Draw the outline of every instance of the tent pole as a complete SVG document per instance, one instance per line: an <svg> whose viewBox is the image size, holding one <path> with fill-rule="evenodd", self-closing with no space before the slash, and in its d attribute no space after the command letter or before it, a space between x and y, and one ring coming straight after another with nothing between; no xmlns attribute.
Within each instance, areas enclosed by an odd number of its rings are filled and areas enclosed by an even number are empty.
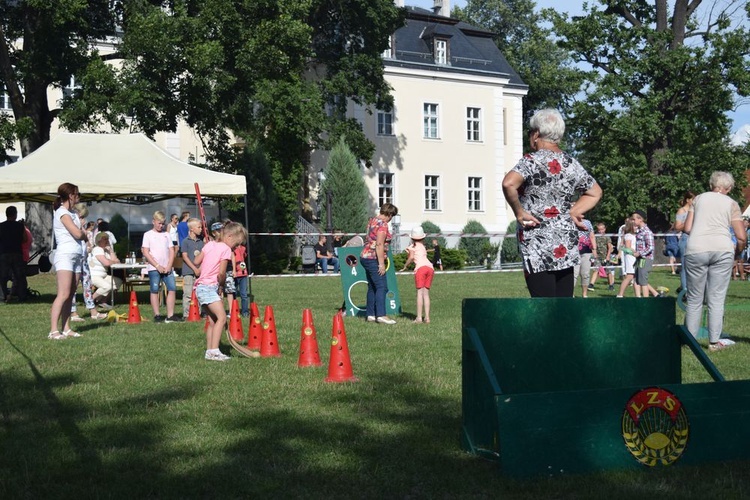
<svg viewBox="0 0 750 500"><path fill-rule="evenodd" d="M252 271L250 255L250 237L248 233L246 244L247 254L248 282L248 297L251 303L254 302L254 297L252 293ZM248 197L247 192L244 196L245 226L247 230L249 227L248 204Z"/></svg>

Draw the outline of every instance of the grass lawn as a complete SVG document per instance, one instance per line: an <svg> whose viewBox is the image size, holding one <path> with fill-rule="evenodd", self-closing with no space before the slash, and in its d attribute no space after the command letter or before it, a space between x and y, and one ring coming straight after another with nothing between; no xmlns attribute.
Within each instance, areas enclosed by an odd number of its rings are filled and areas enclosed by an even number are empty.
<svg viewBox="0 0 750 500"><path fill-rule="evenodd" d="M252 289L260 309L273 305L282 357L250 359L235 356L224 342L222 349L234 357L226 363L204 361L203 323L165 324L117 324L91 321L78 324L83 337L57 342L46 340L55 278L46 274L30 278L30 286L43 294L33 303L0 305L0 498L518 498L522 499L637 498L750 498L750 462L736 462L695 468L686 466L519 481L504 477L496 465L465 453L459 448L461 385L461 300L466 297L527 297L521 273L438 275L432 290L432 324L412 325L416 297L411 276L398 277L404 314L394 326L371 324L355 318L344 319L357 384L325 384L332 317L342 301L338 278L253 278ZM750 282L731 282L725 327L739 343L731 349L709 355L728 379L750 379L750 307ZM302 308L312 308L324 367L301 369L297 367ZM684 356L684 383L710 379L692 357ZM676 290L678 278L659 270L651 282ZM152 316L145 291L138 294L144 320ZM588 300L615 295L600 283ZM119 313L128 312L120 297Z"/></svg>

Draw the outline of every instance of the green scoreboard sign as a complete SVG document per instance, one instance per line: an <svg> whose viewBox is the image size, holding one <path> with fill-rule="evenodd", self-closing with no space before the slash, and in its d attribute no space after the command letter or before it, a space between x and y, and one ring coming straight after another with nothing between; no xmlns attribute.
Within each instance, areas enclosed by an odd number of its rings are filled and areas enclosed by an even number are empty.
<svg viewBox="0 0 750 500"><path fill-rule="evenodd" d="M366 305L367 281L365 271L360 262L360 254L363 247L339 247L338 251L341 273L341 280L347 316L366 316ZM386 266L387 291L386 298L386 315L401 314L401 305L392 255L388 252Z"/></svg>

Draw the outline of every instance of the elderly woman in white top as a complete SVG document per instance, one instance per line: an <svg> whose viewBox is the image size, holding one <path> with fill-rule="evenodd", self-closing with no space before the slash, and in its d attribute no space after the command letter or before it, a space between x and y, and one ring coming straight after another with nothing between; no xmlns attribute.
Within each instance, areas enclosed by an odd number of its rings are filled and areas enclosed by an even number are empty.
<svg viewBox="0 0 750 500"><path fill-rule="evenodd" d="M708 308L709 351L714 351L726 348L734 344L730 339L720 338L722 331L725 299L731 277L735 256L742 252L746 244L746 235L739 206L736 201L726 195L734 188L734 180L730 173L716 171L712 174L709 180L711 191L698 195L693 202L684 225L684 231L690 235L685 252L685 264L687 279L687 301L685 325L693 335L697 335L700 327L704 297ZM738 241L733 244L730 234L730 226L734 229Z"/></svg>
<svg viewBox="0 0 750 500"><path fill-rule="evenodd" d="M101 232L96 235L95 240L96 244L92 251L90 262L91 281L97 288L93 298L96 304L106 308L110 308L106 301L114 286L115 291L123 284L121 279L117 277L113 277L108 274L108 270L111 265L120 262L116 255L111 249L108 232Z"/></svg>

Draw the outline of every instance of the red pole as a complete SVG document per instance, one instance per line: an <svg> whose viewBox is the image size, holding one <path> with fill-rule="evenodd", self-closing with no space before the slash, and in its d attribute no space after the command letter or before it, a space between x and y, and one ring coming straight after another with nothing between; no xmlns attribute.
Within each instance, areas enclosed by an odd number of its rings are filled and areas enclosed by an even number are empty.
<svg viewBox="0 0 750 500"><path fill-rule="evenodd" d="M204 210L202 199L200 192L199 185L198 183L194 183L195 190L198 207L200 216L204 230L203 232L204 236L204 242L209 242L209 234L210 228L208 228Z"/></svg>

